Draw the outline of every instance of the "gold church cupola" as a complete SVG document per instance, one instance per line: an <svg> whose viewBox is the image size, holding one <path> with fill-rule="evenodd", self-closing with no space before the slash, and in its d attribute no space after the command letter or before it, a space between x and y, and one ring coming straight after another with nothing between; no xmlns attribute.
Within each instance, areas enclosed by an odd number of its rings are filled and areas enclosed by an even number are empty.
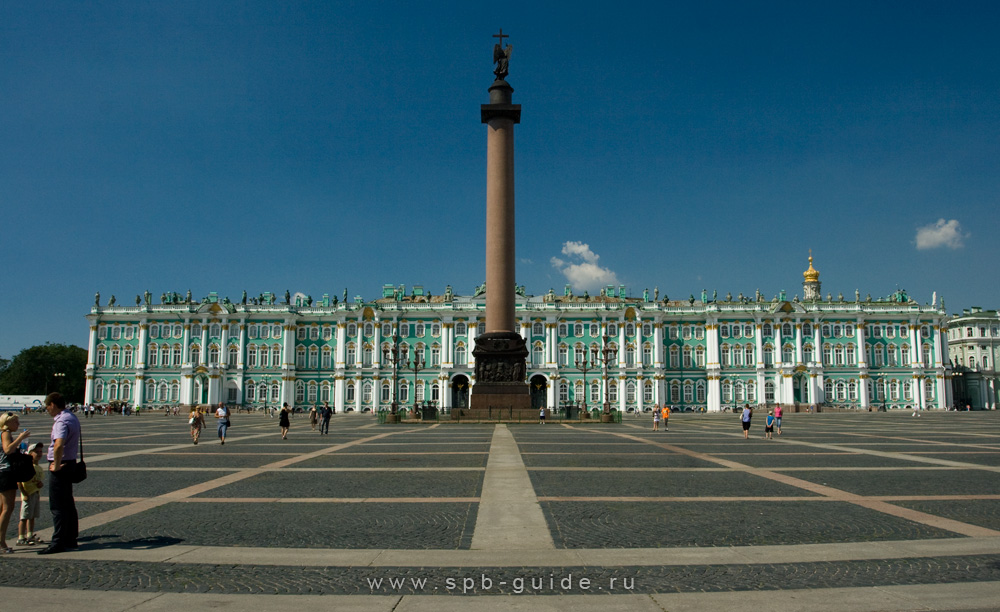
<svg viewBox="0 0 1000 612"><path fill-rule="evenodd" d="M804 300L817 300L821 299L821 284L819 280L820 273L813 267L813 258L810 248L809 255L809 268L803 274L804 279L803 288Z"/></svg>

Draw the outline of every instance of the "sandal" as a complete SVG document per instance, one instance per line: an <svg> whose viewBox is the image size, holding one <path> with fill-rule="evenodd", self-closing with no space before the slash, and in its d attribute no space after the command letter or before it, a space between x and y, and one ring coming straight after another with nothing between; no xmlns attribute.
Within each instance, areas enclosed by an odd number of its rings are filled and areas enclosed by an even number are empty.
<svg viewBox="0 0 1000 612"><path fill-rule="evenodd" d="M0 547L0 554L12 554L15 552L13 548L7 547Z"/></svg>
<svg viewBox="0 0 1000 612"><path fill-rule="evenodd" d="M31 544L30 540L26 538L18 538L16 542L16 545L21 546L26 546Z"/></svg>

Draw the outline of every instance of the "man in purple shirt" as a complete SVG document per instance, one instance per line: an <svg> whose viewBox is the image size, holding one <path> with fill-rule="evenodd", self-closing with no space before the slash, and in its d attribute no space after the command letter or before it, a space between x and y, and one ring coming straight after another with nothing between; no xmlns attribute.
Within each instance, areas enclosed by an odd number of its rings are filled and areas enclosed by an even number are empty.
<svg viewBox="0 0 1000 612"><path fill-rule="evenodd" d="M60 393L54 392L45 397L45 409L54 420L47 457L49 461L49 504L53 519L54 531L50 545L37 554L54 554L78 547L78 515L73 496L73 478L75 473L81 433L79 420L74 414L66 409L66 401Z"/></svg>

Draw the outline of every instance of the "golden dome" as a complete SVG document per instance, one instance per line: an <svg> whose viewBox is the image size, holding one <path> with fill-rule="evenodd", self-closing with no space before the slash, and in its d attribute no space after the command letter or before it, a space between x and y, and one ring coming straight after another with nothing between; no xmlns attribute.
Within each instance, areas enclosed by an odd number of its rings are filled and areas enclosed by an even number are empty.
<svg viewBox="0 0 1000 612"><path fill-rule="evenodd" d="M813 268L812 261L813 263L813 259L810 249L809 262L809 268L803 274L805 282L819 282L819 272Z"/></svg>

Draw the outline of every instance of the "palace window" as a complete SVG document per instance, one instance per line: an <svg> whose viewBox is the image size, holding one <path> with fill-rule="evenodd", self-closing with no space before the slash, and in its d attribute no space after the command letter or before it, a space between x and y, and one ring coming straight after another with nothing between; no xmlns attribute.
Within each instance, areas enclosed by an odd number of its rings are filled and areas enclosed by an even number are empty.
<svg viewBox="0 0 1000 612"><path fill-rule="evenodd" d="M564 404L569 401L569 385L567 381L563 380L559 382L558 390L559 396L559 402Z"/></svg>
<svg viewBox="0 0 1000 612"><path fill-rule="evenodd" d="M672 345L669 350L670 356L670 367L673 369L677 369L679 366L679 349L677 345Z"/></svg>
<svg viewBox="0 0 1000 612"><path fill-rule="evenodd" d="M441 357L441 349L439 345L435 344L431 346L431 357L430 366L439 366Z"/></svg>
<svg viewBox="0 0 1000 612"><path fill-rule="evenodd" d="M848 385L848 399L851 401L858 401L858 386L857 381L851 380Z"/></svg>
<svg viewBox="0 0 1000 612"><path fill-rule="evenodd" d="M425 333L425 325L422 321L415 324L415 337L424 337Z"/></svg>
<svg viewBox="0 0 1000 612"><path fill-rule="evenodd" d="M590 324L590 331L589 335L595 338L599 336L600 334L599 330L599 326L597 323L594 323Z"/></svg>
<svg viewBox="0 0 1000 612"><path fill-rule="evenodd" d="M802 327L802 332L804 336L812 336L813 334L813 326L809 323L804 323Z"/></svg>
<svg viewBox="0 0 1000 612"><path fill-rule="evenodd" d="M616 381L609 381L608 394L609 398L609 402L618 402L618 385Z"/></svg>
<svg viewBox="0 0 1000 612"><path fill-rule="evenodd" d="M791 337L792 335L792 328L791 324L785 322L782 326L782 335L785 337Z"/></svg>
<svg viewBox="0 0 1000 612"><path fill-rule="evenodd" d="M349 366L354 366L356 363L357 352L355 344L352 342L347 345L346 350L346 361Z"/></svg>
<svg viewBox="0 0 1000 612"><path fill-rule="evenodd" d="M729 338L730 336L730 327L728 324L724 324L720 326L720 334L722 338Z"/></svg>
<svg viewBox="0 0 1000 612"><path fill-rule="evenodd" d="M731 357L730 348L728 344L724 344L721 348L720 353L720 359L722 367L728 367L731 363Z"/></svg>
<svg viewBox="0 0 1000 612"><path fill-rule="evenodd" d="M248 335L248 339L258 339L258 333L259 325L251 325L247 327Z"/></svg>
<svg viewBox="0 0 1000 612"><path fill-rule="evenodd" d="M763 351L763 362L765 367L773 367L773 347L769 344L764 346Z"/></svg>
<svg viewBox="0 0 1000 612"><path fill-rule="evenodd" d="M309 329L309 340L319 340L319 328L316 326L311 326Z"/></svg>
<svg viewBox="0 0 1000 612"><path fill-rule="evenodd" d="M406 322L402 322L399 327L399 333L401 337L405 338L410 336L410 324Z"/></svg>
<svg viewBox="0 0 1000 612"><path fill-rule="evenodd" d="M230 367L236 367L238 359L239 351L238 347L232 344L228 349L228 355L227 362Z"/></svg>
<svg viewBox="0 0 1000 612"><path fill-rule="evenodd" d="M928 367L933 365L931 358L931 348L930 344L922 344L922 354L923 364Z"/></svg>
<svg viewBox="0 0 1000 612"><path fill-rule="evenodd" d="M692 329L690 325L684 325L682 328L682 338L686 340L691 339L692 335Z"/></svg>
<svg viewBox="0 0 1000 612"><path fill-rule="evenodd" d="M728 381L724 381L721 386L722 400L723 404L728 404L733 402L733 389L732 384Z"/></svg>
<svg viewBox="0 0 1000 612"><path fill-rule="evenodd" d="M626 346L625 356L626 358L626 367L634 367L636 359L636 353L635 346L631 344Z"/></svg>
<svg viewBox="0 0 1000 612"><path fill-rule="evenodd" d="M220 354L220 350L218 345L212 344L209 348L209 363L216 366L219 362Z"/></svg>
<svg viewBox="0 0 1000 612"><path fill-rule="evenodd" d="M365 381L362 385L362 402L368 404L372 403L373 397L373 385L371 381Z"/></svg>
<svg viewBox="0 0 1000 612"><path fill-rule="evenodd" d="M310 382L307 388L307 401L313 403L317 401L318 393L318 385L314 382Z"/></svg>
<svg viewBox="0 0 1000 612"><path fill-rule="evenodd" d="M107 359L107 349L103 346L99 346L97 350L97 367L105 367Z"/></svg>
<svg viewBox="0 0 1000 612"><path fill-rule="evenodd" d="M794 347L790 344L785 344L782 350L782 361L789 364L794 362Z"/></svg>
<svg viewBox="0 0 1000 612"><path fill-rule="evenodd" d="M345 398L345 402L352 402L352 403L356 401L356 391L354 382L350 382L346 385Z"/></svg>
<svg viewBox="0 0 1000 612"><path fill-rule="evenodd" d="M652 335L652 327L650 324L646 323L642 325L642 335L646 337L648 337Z"/></svg>
<svg viewBox="0 0 1000 612"><path fill-rule="evenodd" d="M681 400L681 386L679 381L671 381L670 386L670 401L673 403L679 403Z"/></svg>
<svg viewBox="0 0 1000 612"><path fill-rule="evenodd" d="M775 400L775 386L773 382L769 381L764 383L765 403L773 403Z"/></svg>
<svg viewBox="0 0 1000 612"><path fill-rule="evenodd" d="M386 337L390 337L392 335L392 331L391 324L389 323L384 323L382 326L382 333L381 331L382 336Z"/></svg>
<svg viewBox="0 0 1000 612"><path fill-rule="evenodd" d="M309 350L309 360L308 367L311 369L317 369L319 360L319 352L318 347L312 346Z"/></svg>
<svg viewBox="0 0 1000 612"><path fill-rule="evenodd" d="M164 344L160 350L160 363L162 367L166 367L170 366L170 349L168 345Z"/></svg>
<svg viewBox="0 0 1000 612"><path fill-rule="evenodd" d="M543 346L541 342L536 342L532 347L532 355L531 360L532 366L537 367L543 365Z"/></svg>
<svg viewBox="0 0 1000 612"><path fill-rule="evenodd" d="M906 366L910 364L910 347L905 344L901 348L901 365Z"/></svg>
<svg viewBox="0 0 1000 612"><path fill-rule="evenodd" d="M769 337L773 335L773 331L770 323L764 323L762 326L762 331L761 333L763 337Z"/></svg>
<svg viewBox="0 0 1000 612"><path fill-rule="evenodd" d="M133 356L134 350L132 346L126 346L124 353L124 368L131 368L133 365Z"/></svg>
<svg viewBox="0 0 1000 612"><path fill-rule="evenodd" d="M568 366L568 347L565 345L560 345L558 349L558 366Z"/></svg>
<svg viewBox="0 0 1000 612"><path fill-rule="evenodd" d="M365 344L362 351L362 367L371 367L374 362L374 351L373 347L369 344Z"/></svg>
<svg viewBox="0 0 1000 612"><path fill-rule="evenodd" d="M699 381L696 385L696 401L699 403L704 403L706 400L706 387L704 381Z"/></svg>
<svg viewBox="0 0 1000 612"><path fill-rule="evenodd" d="M350 323L347 327L347 335L351 337L353 337L357 335L357 325L354 323Z"/></svg>
<svg viewBox="0 0 1000 612"><path fill-rule="evenodd" d="M467 365L467 353L465 345L459 342L455 349L455 366L463 366Z"/></svg>
<svg viewBox="0 0 1000 612"><path fill-rule="evenodd" d="M704 329L701 325L696 325L694 329L695 340L696 339L700 340L704 338Z"/></svg>
<svg viewBox="0 0 1000 612"><path fill-rule="evenodd" d="M321 360L321 367L324 369L330 369L332 360L332 350L328 347L324 347L322 351Z"/></svg>
<svg viewBox="0 0 1000 612"><path fill-rule="evenodd" d="M652 381L646 380L643 385L643 402L648 404L653 402L653 385Z"/></svg>
<svg viewBox="0 0 1000 612"><path fill-rule="evenodd" d="M328 341L332 339L333 330L331 326L327 325L322 328L322 338L324 341Z"/></svg>
<svg viewBox="0 0 1000 612"><path fill-rule="evenodd" d="M441 324L436 322L431 324L431 335L434 337L439 337L441 333Z"/></svg>
<svg viewBox="0 0 1000 612"><path fill-rule="evenodd" d="M463 336L467 335L468 326L463 322L458 322L455 326L455 332L456 336Z"/></svg>
<svg viewBox="0 0 1000 612"><path fill-rule="evenodd" d="M695 362L697 367L705 367L705 348L702 346L698 346L695 351Z"/></svg>
<svg viewBox="0 0 1000 612"><path fill-rule="evenodd" d="M540 322L535 322L532 327L532 335L543 335L544 331L543 326ZM560 337L565 337L567 334L567 327L565 323L560 323L557 328L557 335Z"/></svg>
<svg viewBox="0 0 1000 612"><path fill-rule="evenodd" d="M148 361L147 365L150 367L158 367L158 345L154 344L150 344L148 348L147 361ZM102 354L103 347L99 347L98 352L98 366L104 366L104 357Z"/></svg>
<svg viewBox="0 0 1000 612"><path fill-rule="evenodd" d="M590 397L589 401L595 404L600 403L601 399L601 390L600 383L596 380L591 383L590 388Z"/></svg>
<svg viewBox="0 0 1000 612"><path fill-rule="evenodd" d="M834 363L839 366L845 364L844 346L837 344L834 349Z"/></svg>
<svg viewBox="0 0 1000 612"><path fill-rule="evenodd" d="M635 327L634 323L630 322L628 322L625 326L625 334L630 337L635 335Z"/></svg>
<svg viewBox="0 0 1000 612"><path fill-rule="evenodd" d="M391 386L389 382L384 382L381 386L380 401L384 403L391 401Z"/></svg>
<svg viewBox="0 0 1000 612"><path fill-rule="evenodd" d="M305 400L305 384L301 381L297 381L295 385L295 403L303 403Z"/></svg>
<svg viewBox="0 0 1000 612"><path fill-rule="evenodd" d="M677 325L671 325L668 329L668 339L675 340L679 338L679 329Z"/></svg>
<svg viewBox="0 0 1000 612"><path fill-rule="evenodd" d="M753 366L755 358L754 353L754 347L751 343L744 346L744 354L745 364L749 367Z"/></svg>
<svg viewBox="0 0 1000 612"><path fill-rule="evenodd" d="M201 353L200 346L196 344L192 344L189 350L191 357L192 363L197 365L201 363Z"/></svg>
<svg viewBox="0 0 1000 612"><path fill-rule="evenodd" d="M374 335L374 327L372 323L369 322L364 324L363 329L364 336L370 337Z"/></svg>
<svg viewBox="0 0 1000 612"><path fill-rule="evenodd" d="M644 367L648 367L652 366L653 359L652 356L652 347L649 343L643 344L642 353L642 362Z"/></svg>
<svg viewBox="0 0 1000 612"><path fill-rule="evenodd" d="M583 337L584 335L584 325L579 323L575 324L574 325L574 336L579 337Z"/></svg>
<svg viewBox="0 0 1000 612"><path fill-rule="evenodd" d="M626 403L635 403L637 398L635 380L628 380L626 383Z"/></svg>

